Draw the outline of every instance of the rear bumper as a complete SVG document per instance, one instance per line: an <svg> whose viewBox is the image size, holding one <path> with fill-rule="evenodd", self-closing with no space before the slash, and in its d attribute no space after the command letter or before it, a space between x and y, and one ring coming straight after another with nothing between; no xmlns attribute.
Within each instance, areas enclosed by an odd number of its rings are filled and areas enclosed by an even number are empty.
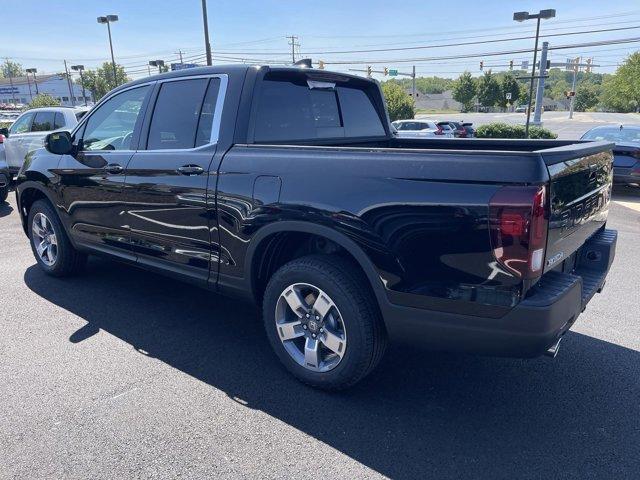
<svg viewBox="0 0 640 480"><path fill-rule="evenodd" d="M519 357L534 357L542 354L569 330L592 297L603 288L610 267L615 255L617 232L613 230L602 230L587 241L580 251L575 270L571 273L552 271L544 275L538 283L521 302L502 318L491 318L431 311L394 305L386 305L383 312L388 332L392 340L417 344L436 350L459 351L493 355Z"/></svg>

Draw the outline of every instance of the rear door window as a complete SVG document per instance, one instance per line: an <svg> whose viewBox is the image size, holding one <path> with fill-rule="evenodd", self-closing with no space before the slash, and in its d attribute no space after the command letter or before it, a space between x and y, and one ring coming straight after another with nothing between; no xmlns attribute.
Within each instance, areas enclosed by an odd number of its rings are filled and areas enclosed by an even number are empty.
<svg viewBox="0 0 640 480"><path fill-rule="evenodd" d="M147 144L147 150L176 149L185 149L194 148L196 141L200 144L208 143L208 139L211 134L211 128L217 95L217 89L215 85L211 91L211 95L207 95L206 106L206 115L202 115L202 127L199 126L209 79L203 78L165 82L162 85L156 101L150 126Z"/></svg>
<svg viewBox="0 0 640 480"><path fill-rule="evenodd" d="M63 113L59 112L58 111L55 115L54 126L54 130L60 129L64 127L65 125L65 121Z"/></svg>
<svg viewBox="0 0 640 480"><path fill-rule="evenodd" d="M49 131L54 130L55 116L55 112L49 111L38 111L35 115L31 130L33 132L45 131Z"/></svg>

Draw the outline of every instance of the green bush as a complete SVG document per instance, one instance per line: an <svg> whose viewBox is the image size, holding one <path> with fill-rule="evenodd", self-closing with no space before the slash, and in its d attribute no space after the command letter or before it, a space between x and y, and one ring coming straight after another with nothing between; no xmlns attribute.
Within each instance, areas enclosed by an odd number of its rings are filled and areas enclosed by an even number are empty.
<svg viewBox="0 0 640 480"><path fill-rule="evenodd" d="M60 106L60 101L47 94L37 94L28 105L28 109L35 108L47 107L56 106Z"/></svg>
<svg viewBox="0 0 640 480"><path fill-rule="evenodd" d="M525 131L525 127L522 125L514 125L503 123L493 123L479 126L476 130L476 136L479 138L499 138L522 139L526 138ZM557 138L557 135L549 130L541 127L533 126L529 128L529 137L532 139L553 139Z"/></svg>
<svg viewBox="0 0 640 480"><path fill-rule="evenodd" d="M0 128L9 128L11 124L10 122L0 122Z"/></svg>
<svg viewBox="0 0 640 480"><path fill-rule="evenodd" d="M391 121L402 119L410 119L414 118L415 112L414 100L406 92L400 85L392 82L386 82L382 84L383 94L386 102L389 115Z"/></svg>

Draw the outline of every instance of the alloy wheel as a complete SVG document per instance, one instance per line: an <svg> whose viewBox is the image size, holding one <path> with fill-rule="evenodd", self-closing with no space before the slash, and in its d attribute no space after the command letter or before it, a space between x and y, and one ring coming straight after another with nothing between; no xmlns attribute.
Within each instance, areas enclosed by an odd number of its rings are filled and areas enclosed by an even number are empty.
<svg viewBox="0 0 640 480"><path fill-rule="evenodd" d="M307 283L297 283L289 286L283 290L278 299L275 312L275 320L278 336L288 354L297 363L307 369L316 372L324 372L334 369L341 361L345 353L347 345L346 331L342 316L334 302L327 294L317 287Z"/></svg>
<svg viewBox="0 0 640 480"><path fill-rule="evenodd" d="M32 239L37 253L41 261L48 266L54 265L58 256L58 244L55 232L51 221L42 213L38 213L33 217L32 228Z"/></svg>

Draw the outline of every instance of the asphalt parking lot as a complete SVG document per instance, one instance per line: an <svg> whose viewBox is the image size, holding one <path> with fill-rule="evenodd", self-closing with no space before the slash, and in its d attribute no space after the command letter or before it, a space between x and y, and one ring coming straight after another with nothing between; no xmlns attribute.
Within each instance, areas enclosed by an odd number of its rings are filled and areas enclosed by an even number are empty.
<svg viewBox="0 0 640 480"><path fill-rule="evenodd" d="M565 340L557 359L518 360L432 353L393 347L375 373L346 394L326 394L301 385L283 370L270 350L255 309L163 277L107 261L92 259L85 274L72 279L48 279L37 267L19 223L13 195L0 211L0 478L284 478L638 478L640 470L640 281L640 189L617 189L608 225L619 230L617 257L604 292L596 296Z"/></svg>

